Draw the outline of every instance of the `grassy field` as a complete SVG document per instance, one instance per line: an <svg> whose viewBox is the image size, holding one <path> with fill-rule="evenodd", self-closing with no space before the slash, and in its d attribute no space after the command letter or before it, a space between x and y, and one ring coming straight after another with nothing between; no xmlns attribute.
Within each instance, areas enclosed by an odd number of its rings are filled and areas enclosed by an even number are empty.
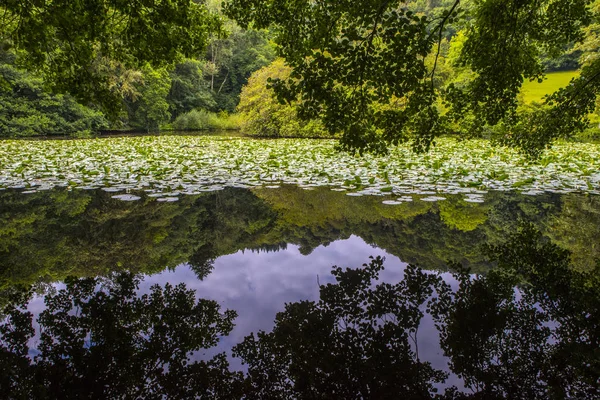
<svg viewBox="0 0 600 400"><path fill-rule="evenodd" d="M545 95L550 94L563 87L569 84L570 80L578 75L579 71L565 71L563 72L556 72L547 74L547 79L540 83L536 81L532 82L527 81L523 83L522 94L523 94L525 103L540 102L542 101Z"/></svg>

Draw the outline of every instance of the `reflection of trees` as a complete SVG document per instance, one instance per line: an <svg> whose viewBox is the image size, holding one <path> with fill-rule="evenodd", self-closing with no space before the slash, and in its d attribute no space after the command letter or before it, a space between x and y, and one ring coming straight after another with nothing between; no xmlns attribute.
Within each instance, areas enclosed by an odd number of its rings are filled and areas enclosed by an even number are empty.
<svg viewBox="0 0 600 400"><path fill-rule="evenodd" d="M406 270L405 279L397 285L381 284L373 289L371 285L383 267L383 259L377 258L361 269L342 271L339 267L332 270L338 283L321 286L320 301L288 304L285 310L277 315L275 328L270 332L248 337L233 350L248 364L249 398L341 398L428 398L434 384L443 381L445 374L432 368L429 363L420 361L414 343L420 320L423 315L421 308L431 294L436 277L411 267Z"/></svg>
<svg viewBox="0 0 600 400"><path fill-rule="evenodd" d="M525 398L529 399L564 398L597 398L600 394L600 268L590 272L576 272L570 264L570 253L542 240L534 229L528 226L504 244L490 247L490 253L499 265L484 277L472 278L464 270L455 275L459 282L459 289L453 292L446 286L448 302L435 313L440 327L442 348L450 358L452 370L463 378L469 387L473 388L485 398ZM520 291L513 289L518 283Z"/></svg>
<svg viewBox="0 0 600 400"><path fill-rule="evenodd" d="M65 288L46 297L47 309L37 318L42 329L32 358L28 358L28 340L34 333L31 314L24 307L29 297L17 293L5 311L7 317L0 326L0 390L13 398L156 397L183 398L188 397L266 399L438 398L443 399L596 399L600 394L600 267L585 273L571 268L570 254L545 240L530 226L526 226L502 245L489 246L488 251L497 265L484 276L473 276L456 264L455 283L450 285L441 276L408 266L400 283L393 284L377 281L384 262L380 257L357 269L332 269L337 283L320 286L320 299L289 304L277 315L273 331L249 335L233 351L249 367L246 374L230 372L223 354L206 361L192 361L191 352L215 346L219 336L230 333L235 312L220 312L216 302L194 299L194 293L180 286L153 287L148 295L136 295L139 279L129 274L112 275L110 279L69 279ZM419 328L426 312L434 319L441 346L449 361L449 371L437 370L419 356ZM463 379L466 392L452 386L437 392L450 371Z"/></svg>
<svg viewBox="0 0 600 400"><path fill-rule="evenodd" d="M188 263L190 269L195 273L199 280L203 280L205 278L211 273L214 268L215 254L215 250L211 244L204 244L195 250L190 259Z"/></svg>
<svg viewBox="0 0 600 400"><path fill-rule="evenodd" d="M489 248L499 266L484 276L474 277L464 270L455 273L459 288L454 290L437 275L428 275L413 267L407 269L403 280L396 285L382 283L372 286L383 261L376 259L362 269L342 271L335 268L336 284L321 287L320 301L289 304L277 317L273 332L248 336L234 351L249 365L250 398L429 398L434 396L433 385L443 380L443 374L419 359L417 341L413 341L425 308L431 311L439 331L442 349L449 358L451 371L459 376L472 393L459 393L456 388L449 388L441 398L503 399L596 398L600 393L600 270L584 273L574 271L569 264L569 253L539 239L537 232L528 226L503 245Z"/></svg>
<svg viewBox="0 0 600 400"><path fill-rule="evenodd" d="M245 249L273 250L288 243L299 245L302 254L309 254L318 246L356 235L405 261L435 269L447 268L447 260L454 260L479 272L489 268L478 246L486 242L501 243L507 233L515 230L520 220L532 222L555 242L572 251L578 268L592 268L592 256L598 253L597 239L600 235L598 201L594 197L546 195L533 197L511 193L489 192L483 205L465 203L461 196L448 196L446 201L431 203L416 201L395 206L384 205L378 196L351 197L324 187L309 191L286 185L278 190L238 190L229 188L219 192L208 192L198 196L182 196L176 203L160 203L144 196L139 202L123 202L110 198L114 194L101 191L57 190L24 195L14 191L0 191L0 289L17 284L30 284L38 281L53 282L62 280L67 276L97 276L127 267L134 272L152 273L187 262L196 267L201 276L210 270L210 260Z"/></svg>
<svg viewBox="0 0 600 400"><path fill-rule="evenodd" d="M589 269L593 267L594 260L600 257L600 196L567 196L562 199L561 213L549 219L548 223L549 227L548 232L548 236L556 243L562 247L571 250L573 262L581 269Z"/></svg>
<svg viewBox="0 0 600 400"><path fill-rule="evenodd" d="M247 191L227 189L223 191L199 196L183 196L178 203L160 203L148 198L130 203L112 199L113 194L100 191L71 191L57 190L26 195L11 191L0 192L0 288L21 283L30 284L38 280L59 281L69 275L80 276L104 275L112 271L121 270L126 266L132 271L150 273L191 261L200 267L207 261L238 248L253 247L261 230L277 217L264 202Z"/></svg>
<svg viewBox="0 0 600 400"><path fill-rule="evenodd" d="M152 397L192 397L265 399L366 398L524 399L570 398L591 399L600 395L600 266L594 272L579 272L570 266L570 254L544 240L528 225L503 244L487 249L498 265L484 276L474 276L456 266L454 289L438 275L409 266L399 284L377 282L384 261L378 258L358 269L332 269L337 283L321 286L320 299L289 304L277 316L273 330L249 336L233 350L249 367L246 375L230 372L224 355L218 355L207 361L191 361L192 352L215 346L219 337L232 331L234 311L221 312L214 301L195 300L194 293L180 286L153 287L147 295L136 295L139 279L129 274L112 275L111 279L68 279L65 288L46 296L46 308L38 318L41 329L33 357L28 359L28 341L34 334L32 315L24 308L29 297L16 292L0 328L0 389L14 398ZM462 379L470 392L462 393L453 387L438 394L435 388L445 381L447 371L437 370L418 356L418 329L426 311L434 319L451 371Z"/></svg>
<svg viewBox="0 0 600 400"><path fill-rule="evenodd" d="M37 346L37 353L31 360L27 356L27 341L33 336L32 315L23 308L28 297L23 295L5 311L8 317L0 328L0 372L3 378L0 382L0 391L11 398L77 398L155 398L226 397L236 390L237 373L229 372L226 357L222 353L206 361L190 361L192 352L216 346L219 336L228 334L233 327L234 311L220 312L217 302L205 300L195 300L194 293L181 285L154 286L147 295L135 295L140 280L125 272L105 282L98 279L68 279L66 288L46 297L46 308L39 316L40 331Z"/></svg>

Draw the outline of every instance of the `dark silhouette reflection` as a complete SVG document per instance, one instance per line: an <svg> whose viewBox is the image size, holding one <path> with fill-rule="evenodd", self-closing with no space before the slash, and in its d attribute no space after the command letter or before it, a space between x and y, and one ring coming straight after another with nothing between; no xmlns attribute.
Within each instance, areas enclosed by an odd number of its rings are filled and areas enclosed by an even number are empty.
<svg viewBox="0 0 600 400"><path fill-rule="evenodd" d="M181 285L154 286L147 295L136 295L139 279L126 272L106 281L95 279L68 279L66 288L45 297L46 308L38 317L40 329L34 354L28 354L28 340L33 337L32 314L24 309L29 296L16 292L15 302L5 309L6 318L0 329L0 392L10 398L36 399L127 398L137 399L166 398L235 398L236 382L240 382L239 373L230 373L224 353L205 361L190 361L191 353L215 346L219 336L226 335L231 331L236 313L229 310L221 312L216 302L207 300L195 300L194 293Z"/></svg>
<svg viewBox="0 0 600 400"><path fill-rule="evenodd" d="M249 398L300 398L304 399L331 398L428 398L434 389L434 384L443 382L446 374L431 367L429 363L419 361L415 347L416 335L423 313L421 309L432 293L437 277L410 266L405 272L405 279L396 285L382 283L373 289L371 284L383 267L383 260L377 257L360 269L342 271L341 267L333 270L337 283L321 286L319 302L299 302L286 305L285 311L278 314L274 331L250 336L234 348L234 354L242 358L249 366L247 382Z"/></svg>
<svg viewBox="0 0 600 400"><path fill-rule="evenodd" d="M539 233L527 226L505 244L488 249L499 265L485 276L473 277L465 269L455 273L459 288L454 290L439 275L427 274L415 267L407 267L403 281L395 285L383 283L372 286L384 264L379 258L357 270L334 269L337 283L321 286L320 301L288 304L284 312L278 314L273 332L249 336L233 350L249 365L250 398L422 398L531 399L598 398L600 381L600 270L582 273L570 269L569 253L539 239ZM435 394L434 385L444 380L444 373L419 360L416 333L425 311L432 314L440 335L441 347L449 358L450 370L464 381L469 393L460 393L457 388L449 388L442 394Z"/></svg>
<svg viewBox="0 0 600 400"><path fill-rule="evenodd" d="M451 370L463 378L467 386L476 391L475 398L516 398L531 399L600 398L600 268L585 272L575 271L570 264L570 253L544 240L534 228L528 225L502 245L488 247L489 253L498 265L483 277L473 278L464 270L455 274L460 286L454 291L444 284L441 299L432 309L441 334L441 346L449 357Z"/></svg>
<svg viewBox="0 0 600 400"><path fill-rule="evenodd" d="M600 395L600 267L582 272L573 268L570 253L556 247L528 224L501 245L488 246L487 251L496 267L484 275L474 276L457 264L453 280L412 266L406 268L402 281L392 284L378 280L385 262L379 257L357 269L332 269L336 282L320 286L320 300L290 303L277 315L273 330L249 335L232 350L247 366L247 372L231 372L224 354L200 362L193 351L210 348L233 328L234 311L221 312L216 302L194 299L194 294L181 286L154 287L147 295L135 294L140 279L125 273L106 280L91 279L67 280L66 288L46 297L47 309L37 318L41 328L35 353L29 350L28 341L34 334L32 314L24 309L29 297L17 293L5 312L6 317L1 327L1 390L11 398L137 398L372 399L597 399ZM433 319L449 369L441 370L419 356L419 331L425 318ZM464 389L446 383L451 374L463 381Z"/></svg>
<svg viewBox="0 0 600 400"><path fill-rule="evenodd" d="M199 247L192 255L188 263L189 267L195 274L199 280L203 280L205 278L213 271L214 267L214 262L216 258L215 251L211 244L206 244Z"/></svg>

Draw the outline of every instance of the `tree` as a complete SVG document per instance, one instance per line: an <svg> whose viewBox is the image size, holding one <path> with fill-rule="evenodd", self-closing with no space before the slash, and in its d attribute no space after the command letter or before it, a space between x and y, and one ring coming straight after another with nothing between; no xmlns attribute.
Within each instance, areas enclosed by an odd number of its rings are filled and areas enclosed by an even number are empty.
<svg viewBox="0 0 600 400"><path fill-rule="evenodd" d="M580 62L584 65L589 65L594 63L599 57L598 50L600 47L600 1L595 0L590 4L590 9L593 14L593 21L583 29L584 37L582 41L576 46L576 50L580 50L581 54Z"/></svg>
<svg viewBox="0 0 600 400"><path fill-rule="evenodd" d="M594 64L600 62L599 52L600 44L600 1L596 0L591 3L590 8L593 14L593 22L584 28L584 38L575 48L575 53L579 53L580 57L579 61L583 66L590 67ZM599 128L600 126L600 102L597 97L595 107L595 122Z"/></svg>
<svg viewBox="0 0 600 400"><path fill-rule="evenodd" d="M14 54L0 50L0 136L7 137L49 135L86 135L99 129L107 127L107 122L103 115L99 112L78 104L70 95L54 95L45 90L42 79L17 67Z"/></svg>
<svg viewBox="0 0 600 400"><path fill-rule="evenodd" d="M211 89L219 111L224 110L228 112L233 112L240 101L240 93L247 82L252 73L270 64L275 58L274 50L268 39L268 31L243 30L232 21L229 21L228 26L229 33L228 37L215 39L211 41L208 59L213 67L211 78Z"/></svg>
<svg viewBox="0 0 600 400"><path fill-rule="evenodd" d="M221 29L221 19L208 11L204 3L193 0L157 0L140 2L132 0L89 0L83 1L57 0L41 2L31 1L0 0L0 44L4 47L14 47L23 53L23 62L30 68L43 72L44 77L54 90L70 93L84 103L93 103L99 105L111 115L117 115L121 108L121 98L110 90L110 76L101 72L105 58L122 63L127 68L139 67L148 62L156 68L170 64L184 56L197 56L204 51L209 33Z"/></svg>
<svg viewBox="0 0 600 400"><path fill-rule="evenodd" d="M443 2L443 12L427 15L416 14L406 7L406 0L376 1L371 0L324 2L281 0L229 0L225 11L243 27L274 28L279 53L293 70L289 79L276 81L274 85L281 102L300 98L299 116L306 119L320 117L330 132L342 132L341 147L354 151L385 151L388 145L412 139L417 149L428 149L436 136L447 131L447 124L472 114L478 122L471 127L477 133L487 126L498 126L498 138L536 154L557 137L566 137L584 128L600 87L600 62L585 67L573 84L546 99L549 107L521 115L517 114L517 99L523 79L542 79L544 72L540 55L560 55L566 45L582 40L582 29L592 21L588 0L492 0ZM441 90L435 88L439 44L446 35L450 23L465 29L466 37L459 62L473 71L473 80L463 87L451 84ZM391 102L394 98L404 99L401 107L381 109L378 104ZM449 111L442 110L436 104L440 97L444 100ZM433 53L435 61L429 68L424 60Z"/></svg>
<svg viewBox="0 0 600 400"><path fill-rule="evenodd" d="M285 65L282 59L278 59L269 65L264 67L252 74L247 84L242 90L239 103L237 109L243 117L241 129L243 133L254 136L277 137L318 137L329 136L318 120L302 121L296 118L297 100L286 104L280 104L275 98L273 90L266 87L270 79L286 78L290 73L290 68Z"/></svg>
<svg viewBox="0 0 600 400"><path fill-rule="evenodd" d="M223 13L221 0L208 0L207 5L210 10L225 18L223 32L217 32L211 36L205 58L207 66L207 78L210 89L216 103L216 111L234 112L239 100L240 92L252 73L267 65L275 59L276 55L270 39L272 35L266 30L241 29L233 20L225 17Z"/></svg>
<svg viewBox="0 0 600 400"><path fill-rule="evenodd" d="M204 66L202 62L193 60L187 60L176 65L171 75L171 85L167 99L169 104L171 113L173 118L197 108L208 109L213 109L215 106L215 102L204 79L203 68Z"/></svg>
<svg viewBox="0 0 600 400"><path fill-rule="evenodd" d="M136 105L135 118L141 125L145 129L149 132L156 132L160 130L160 125L169 121L171 117L169 110L169 104L166 97L170 94L171 82L171 78L169 72L164 68L156 69L146 66L143 70L143 82L140 89L140 97Z"/></svg>

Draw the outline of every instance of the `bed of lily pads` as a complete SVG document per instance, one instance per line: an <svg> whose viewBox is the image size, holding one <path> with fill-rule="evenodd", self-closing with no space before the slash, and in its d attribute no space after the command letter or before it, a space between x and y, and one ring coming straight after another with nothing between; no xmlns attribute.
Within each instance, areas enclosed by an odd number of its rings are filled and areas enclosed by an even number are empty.
<svg viewBox="0 0 600 400"><path fill-rule="evenodd" d="M295 184L307 189L324 186L355 196L368 195L390 195L395 197L384 200L391 205L411 200L413 194L425 201L443 201L443 194L465 193L465 201L481 202L483 193L489 190L517 190L534 195L548 191L561 193L578 192L600 194L600 145L572 143L557 144L536 161L529 160L514 149L493 147L485 140L458 141L450 138L441 138L428 154L414 154L408 145L395 148L386 156L355 156L335 151L335 141L300 139L263 140L235 138L185 136L154 136L76 140L0 140L0 189L19 189L27 193L59 187L79 189L100 189L115 193L115 198L126 201L137 201L136 191L144 191L162 201L176 201L179 194L194 194L231 187L252 187L275 188L283 184Z"/></svg>

